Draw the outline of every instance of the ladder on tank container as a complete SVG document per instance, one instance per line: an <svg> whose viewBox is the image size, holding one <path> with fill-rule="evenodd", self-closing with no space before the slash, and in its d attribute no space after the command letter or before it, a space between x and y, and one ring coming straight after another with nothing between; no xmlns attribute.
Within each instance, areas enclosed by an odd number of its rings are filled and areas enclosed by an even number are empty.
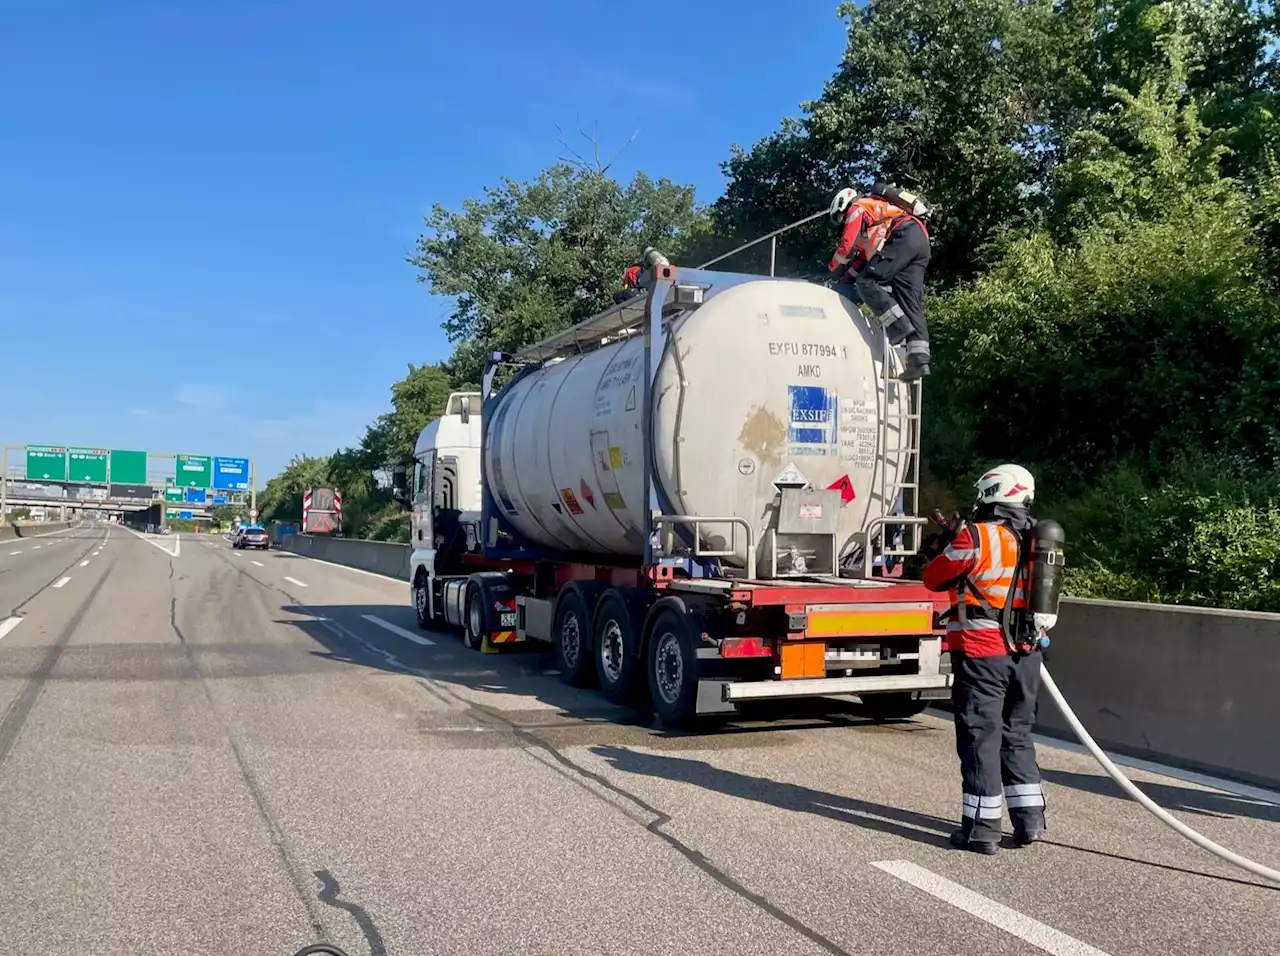
<svg viewBox="0 0 1280 956"><path fill-rule="evenodd" d="M885 335L882 340L881 384L882 408L878 424L878 449L880 515L868 521L863 558L864 576L871 576L874 557L877 553L883 558L912 556L920 552L924 524L928 520L915 514L919 504L921 435L922 379L904 383L895 372L895 350ZM895 548L889 528L903 528L904 546ZM902 500L901 514L893 514L900 496ZM894 480L890 481L890 464L895 463ZM878 549L872 546L878 537L881 543Z"/></svg>

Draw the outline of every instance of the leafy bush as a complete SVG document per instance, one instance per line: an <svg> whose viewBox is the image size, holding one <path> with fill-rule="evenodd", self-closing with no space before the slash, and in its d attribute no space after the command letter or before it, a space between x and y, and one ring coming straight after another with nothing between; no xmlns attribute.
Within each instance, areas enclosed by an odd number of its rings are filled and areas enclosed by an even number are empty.
<svg viewBox="0 0 1280 956"><path fill-rule="evenodd" d="M398 503L391 503L369 516L360 533L360 537L371 540L408 543L410 539L410 513Z"/></svg>
<svg viewBox="0 0 1280 956"><path fill-rule="evenodd" d="M1135 466L1121 466L1103 476L1093 489L1076 500L1057 505L1048 500L1038 511L1061 520L1068 534L1069 560L1068 591L1080 596L1228 607L1247 610L1280 611L1280 477L1254 473L1240 460L1182 462L1162 482L1151 482Z"/></svg>

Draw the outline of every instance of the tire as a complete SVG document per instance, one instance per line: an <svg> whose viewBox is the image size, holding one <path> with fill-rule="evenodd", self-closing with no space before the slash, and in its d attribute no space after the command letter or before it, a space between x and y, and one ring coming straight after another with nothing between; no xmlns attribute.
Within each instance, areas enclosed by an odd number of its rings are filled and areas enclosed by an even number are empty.
<svg viewBox="0 0 1280 956"><path fill-rule="evenodd" d="M463 642L468 648L478 651L482 651L489 631L484 592L479 586L473 584L468 588L467 611L464 625Z"/></svg>
<svg viewBox="0 0 1280 956"><path fill-rule="evenodd" d="M647 644L646 668L653 706L659 722L665 728L680 728L689 726L695 720L698 683L698 663L690 633L688 615L669 607L658 612L651 622Z"/></svg>
<svg viewBox="0 0 1280 956"><path fill-rule="evenodd" d="M871 693L860 696L861 712L874 720L907 719L918 715L926 709L929 701L914 699L910 692L895 692L893 693Z"/></svg>
<svg viewBox="0 0 1280 956"><path fill-rule="evenodd" d="M596 611L593 632L593 658L597 680L603 696L611 702L618 704L635 703L647 685L643 678L644 670L636 621L628 602L619 591L610 590L603 595Z"/></svg>
<svg viewBox="0 0 1280 956"><path fill-rule="evenodd" d="M573 686L588 686L595 677L595 669L593 661L592 616L582 593L575 587L566 587L557 604L553 635L557 665L563 681Z"/></svg>
<svg viewBox="0 0 1280 956"><path fill-rule="evenodd" d="M425 571L420 569L415 578L413 588L413 593L415 614L419 628L425 630L431 629L433 624L430 613L429 578Z"/></svg>

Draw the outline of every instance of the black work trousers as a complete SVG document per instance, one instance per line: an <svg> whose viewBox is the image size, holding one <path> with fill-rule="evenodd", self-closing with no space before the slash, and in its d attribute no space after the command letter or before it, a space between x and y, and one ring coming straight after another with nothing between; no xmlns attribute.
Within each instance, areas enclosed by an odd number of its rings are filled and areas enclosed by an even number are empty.
<svg viewBox="0 0 1280 956"><path fill-rule="evenodd" d="M956 747L962 774L962 827L971 842L999 842L1003 809L1007 805L1015 832L1042 830L1045 826L1045 799L1031 735L1040 683L1041 654L1037 652L1016 656L967 657L958 651L953 653Z"/></svg>
<svg viewBox="0 0 1280 956"><path fill-rule="evenodd" d="M883 316L896 305L900 307L909 326L904 341L928 344L929 336L923 305L925 276L931 256L930 240L917 222L907 221L891 232L878 253L874 255L858 273L856 287L861 298L877 316ZM891 336L898 341L903 339L898 336Z"/></svg>

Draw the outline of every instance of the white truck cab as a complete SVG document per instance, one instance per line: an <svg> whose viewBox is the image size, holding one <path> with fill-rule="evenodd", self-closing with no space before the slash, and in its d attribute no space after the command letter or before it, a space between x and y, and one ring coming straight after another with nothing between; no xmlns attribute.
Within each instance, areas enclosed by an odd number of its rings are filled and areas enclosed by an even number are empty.
<svg viewBox="0 0 1280 956"><path fill-rule="evenodd" d="M438 574L436 551L446 544L445 534L474 534L480 521L481 503L481 419L482 397L479 392L457 392L450 394L443 415L425 426L417 440L408 496L412 512L410 578L412 599L421 619L434 617L434 586L421 587L420 568L433 583ZM468 551L479 545L473 541Z"/></svg>

